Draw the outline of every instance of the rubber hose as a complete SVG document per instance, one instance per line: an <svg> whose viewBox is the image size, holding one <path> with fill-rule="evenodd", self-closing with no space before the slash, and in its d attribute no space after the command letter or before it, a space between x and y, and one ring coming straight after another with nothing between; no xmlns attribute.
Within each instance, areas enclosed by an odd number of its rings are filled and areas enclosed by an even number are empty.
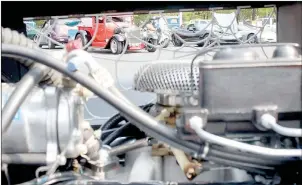
<svg viewBox="0 0 302 185"><path fill-rule="evenodd" d="M109 144L110 147L115 147L129 143L132 143L136 141L136 139L132 137L118 137Z"/></svg>
<svg viewBox="0 0 302 185"><path fill-rule="evenodd" d="M104 131L109 130L107 129L111 129L121 122L125 120L125 119L122 115L118 114L117 114L112 117L106 122L101 126L101 130Z"/></svg>
<svg viewBox="0 0 302 185"><path fill-rule="evenodd" d="M113 121L109 122L108 120L108 125L107 125L108 127L110 123L111 125L110 128L111 128L111 126L115 126L119 124L120 122L125 120L125 117L124 119L120 121L121 120L117 120L120 118L119 115L122 116L119 114L117 114L113 117L109 119ZM115 130L110 132L105 132L109 130L106 130L102 131L101 139L102 141L104 140L116 130L115 128ZM151 103L143 106L140 106L140 109L141 107L144 111L149 112L150 109L154 104ZM115 137L121 137L121 135L119 135L123 132L120 132L118 136ZM115 120L112 118L116 118ZM112 129L110 129L110 130L114 130Z"/></svg>
<svg viewBox="0 0 302 185"><path fill-rule="evenodd" d="M141 129L149 135L163 141L176 148L178 148L189 154L197 154L203 151L204 146L187 141L180 140L177 134L171 129L159 123L153 118L139 109L129 105L113 95L108 91L98 86L88 77L79 72L72 73L67 70L64 64L59 62L53 58L47 58L37 51L28 49L23 47L13 45L3 44L2 47L2 53L7 54L20 56L36 60L40 63L52 68L58 71L76 81L93 92L98 96L106 101L111 105L115 107L119 110L130 116L131 119L135 120L135 125ZM258 157L261 157L267 156L265 154ZM213 158L214 163L217 158ZM242 156L246 153L242 152ZM275 159L281 159L278 157ZM244 163L244 161L241 162Z"/></svg>
<svg viewBox="0 0 302 185"><path fill-rule="evenodd" d="M115 129L110 129L103 131L102 132L101 136L101 140L103 140L107 137L112 133L118 129L119 128L113 128Z"/></svg>
<svg viewBox="0 0 302 185"><path fill-rule="evenodd" d="M1 40L2 44L12 44L26 47L28 48L40 50L47 55L49 55L48 54L41 50L33 41L29 39L23 34L21 34L16 31L12 30L8 28L3 28L2 26L2 38ZM52 69L45 75L45 76L42 81L44 83L49 84L58 85L61 83L61 79L62 75L56 71ZM25 65L27 67L31 69L35 63L33 60L21 58L22 57L12 57L17 60L21 63Z"/></svg>
<svg viewBox="0 0 302 185"><path fill-rule="evenodd" d="M117 114L112 117L106 122L101 126L101 130L103 131L114 128L116 125L122 121L126 120L126 118L124 118L121 114ZM143 106L138 106L148 112L153 104L151 103L148 104Z"/></svg>
<svg viewBox="0 0 302 185"><path fill-rule="evenodd" d="M121 132L131 124L132 123L128 122L122 126L115 131L111 134L104 140L101 142L105 145L108 145L115 139L119 136Z"/></svg>

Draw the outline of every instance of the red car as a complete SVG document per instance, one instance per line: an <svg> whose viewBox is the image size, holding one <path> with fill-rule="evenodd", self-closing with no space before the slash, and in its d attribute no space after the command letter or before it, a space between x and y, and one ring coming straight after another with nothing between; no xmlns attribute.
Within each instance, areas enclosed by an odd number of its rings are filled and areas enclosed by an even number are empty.
<svg viewBox="0 0 302 185"><path fill-rule="evenodd" d="M98 20L94 17L88 19L88 24L90 23L92 25L87 25L87 20L84 26L78 26L78 32L76 35L75 39L81 41L82 45L86 45L92 38L95 30L96 30L97 20L98 22L98 28L95 39L91 43L90 47L94 47L106 49L110 49L113 54L121 54L125 46L126 37L129 40L127 48L129 50L140 50L145 48L145 44L138 39L130 36L129 33L139 38L141 37L140 30L139 28L126 21L125 17L121 16L103 16L98 18ZM83 22L84 17L81 22Z"/></svg>

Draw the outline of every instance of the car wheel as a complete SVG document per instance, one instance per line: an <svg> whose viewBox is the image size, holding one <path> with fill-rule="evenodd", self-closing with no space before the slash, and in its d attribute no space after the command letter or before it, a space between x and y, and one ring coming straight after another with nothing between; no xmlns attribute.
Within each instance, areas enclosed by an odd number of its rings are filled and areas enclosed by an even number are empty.
<svg viewBox="0 0 302 185"><path fill-rule="evenodd" d="M203 40L209 36L209 35L210 34L206 33L198 39ZM197 44L199 46L200 47L204 46L205 42L204 42ZM209 40L208 44L209 46L209 42L210 42Z"/></svg>
<svg viewBox="0 0 302 185"><path fill-rule="evenodd" d="M253 44L257 43L257 36L255 36L255 37L248 42L248 43ZM254 34L252 33L247 36L247 40L248 40L254 36Z"/></svg>
<svg viewBox="0 0 302 185"><path fill-rule="evenodd" d="M82 45L82 48L87 45L88 41L88 37L81 33L78 33L76 36L75 40L77 40L81 41ZM85 50L88 50L88 47L86 47Z"/></svg>
<svg viewBox="0 0 302 185"><path fill-rule="evenodd" d="M119 41L115 38L112 38L110 42L110 49L113 54L121 54L123 50L123 43Z"/></svg>
<svg viewBox="0 0 302 185"><path fill-rule="evenodd" d="M155 47L154 47L147 45L147 51L150 52L155 52L157 48ZM149 43L156 46L158 42L158 40L156 39L151 39L147 42Z"/></svg>
<svg viewBox="0 0 302 185"><path fill-rule="evenodd" d="M169 45L170 41L167 37L162 43L163 48L167 48Z"/></svg>
<svg viewBox="0 0 302 185"><path fill-rule="evenodd" d="M55 44L50 40L48 40L48 49L55 49Z"/></svg>
<svg viewBox="0 0 302 185"><path fill-rule="evenodd" d="M173 34L172 38L174 46L178 47L182 46L181 40L180 42Z"/></svg>

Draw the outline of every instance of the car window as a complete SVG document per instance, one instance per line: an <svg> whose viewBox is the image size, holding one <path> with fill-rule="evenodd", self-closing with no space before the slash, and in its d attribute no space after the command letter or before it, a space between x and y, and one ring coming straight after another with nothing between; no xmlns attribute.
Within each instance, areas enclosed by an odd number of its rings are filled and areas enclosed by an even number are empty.
<svg viewBox="0 0 302 185"><path fill-rule="evenodd" d="M188 29L196 27L193 25L195 24L190 24L189 26L188 24Z"/></svg>
<svg viewBox="0 0 302 185"><path fill-rule="evenodd" d="M123 18L117 17L112 17L112 21L117 22L124 22Z"/></svg>

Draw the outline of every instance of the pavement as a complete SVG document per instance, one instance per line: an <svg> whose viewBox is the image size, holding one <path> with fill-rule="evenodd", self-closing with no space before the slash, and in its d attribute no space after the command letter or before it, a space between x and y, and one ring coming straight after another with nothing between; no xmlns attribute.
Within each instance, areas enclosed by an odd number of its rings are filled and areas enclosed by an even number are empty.
<svg viewBox="0 0 302 185"><path fill-rule="evenodd" d="M157 51L153 53L150 53L145 50L135 51L130 51L122 55L119 62L116 61L121 55L114 55L108 50L96 49L92 48L87 51L104 67L111 73L117 83L116 85L122 92L125 96L133 102L138 105L143 105L149 103L155 99L155 94L150 93L146 93L129 90L132 87L134 74L138 71L140 67L149 63L156 60L170 60L174 58L178 58L178 60L190 60L194 57L193 52L197 52L200 47L191 47L181 48L170 45L170 46L161 52ZM90 99L87 103L87 107L89 110L95 117L91 115L85 110L85 119L88 119L92 125L100 124L104 123L107 119L117 113L117 110L103 100L97 97ZM54 49L50 50L45 46L45 51L51 53L54 57L61 58L63 54L63 50L59 48ZM264 48L265 54L271 58L274 48ZM258 52L261 57L265 57L265 56L261 48L253 49ZM213 53L209 53L211 54L205 56L205 59L211 59ZM190 54L190 56L185 56Z"/></svg>

